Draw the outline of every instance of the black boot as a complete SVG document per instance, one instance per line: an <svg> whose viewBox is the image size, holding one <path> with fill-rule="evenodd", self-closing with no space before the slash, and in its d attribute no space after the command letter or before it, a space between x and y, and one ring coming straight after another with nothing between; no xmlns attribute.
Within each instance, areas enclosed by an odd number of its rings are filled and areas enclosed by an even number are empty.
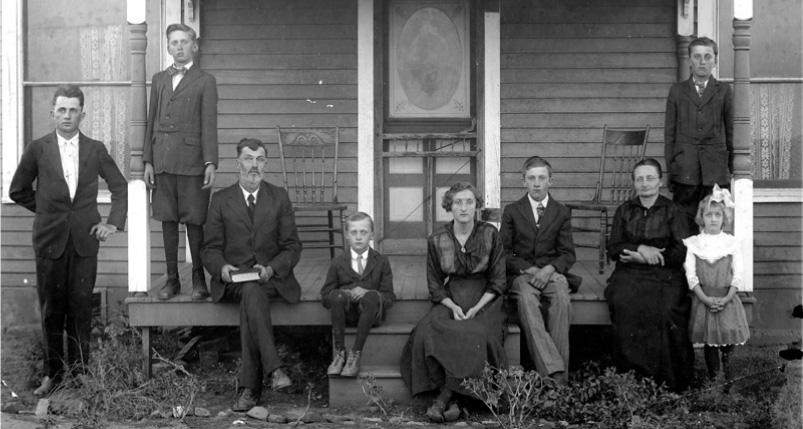
<svg viewBox="0 0 803 429"><path fill-rule="evenodd" d="M203 300L209 297L209 293L207 289L204 270L203 268L197 268L193 267L192 276L192 283L193 287L191 296L192 300Z"/></svg>
<svg viewBox="0 0 803 429"><path fill-rule="evenodd" d="M179 279L177 263L175 262L167 262L167 280L164 286L160 290L158 296L159 300L167 300L173 297L179 293L181 288Z"/></svg>

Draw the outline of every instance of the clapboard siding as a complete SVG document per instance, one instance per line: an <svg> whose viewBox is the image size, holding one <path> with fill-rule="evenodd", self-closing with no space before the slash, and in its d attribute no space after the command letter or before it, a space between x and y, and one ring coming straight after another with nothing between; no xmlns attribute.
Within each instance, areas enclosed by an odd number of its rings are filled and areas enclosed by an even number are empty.
<svg viewBox="0 0 803 429"><path fill-rule="evenodd" d="M236 158L236 142L245 137L257 138L266 143L269 154L266 179L275 184L282 184L276 131L276 127L340 127L340 161L338 167L338 196L340 201L356 208L357 197L357 73L356 2L348 0L301 0L205 0L202 4L203 34L200 61L202 67L217 78L219 98L218 108L219 168L215 187L225 187L237 181ZM309 222L308 218L298 218L299 223Z"/></svg>
<svg viewBox="0 0 803 429"><path fill-rule="evenodd" d="M651 125L647 154L661 158L663 142L663 122L666 94L676 75L675 4L673 0L628 3L620 1L554 0L535 2L521 0L503 2L501 8L501 118L502 164L501 197L503 205L522 196L520 166L527 157L537 154L548 157L556 172L553 194L560 200L579 200L591 198L596 181L599 149L603 126L628 127Z"/></svg>
<svg viewBox="0 0 803 429"><path fill-rule="evenodd" d="M754 203L754 287L757 303L754 312L754 334L755 341L764 343L799 339L800 325L791 316L792 307L802 302L803 264L801 225L803 208L800 202L792 203Z"/></svg>

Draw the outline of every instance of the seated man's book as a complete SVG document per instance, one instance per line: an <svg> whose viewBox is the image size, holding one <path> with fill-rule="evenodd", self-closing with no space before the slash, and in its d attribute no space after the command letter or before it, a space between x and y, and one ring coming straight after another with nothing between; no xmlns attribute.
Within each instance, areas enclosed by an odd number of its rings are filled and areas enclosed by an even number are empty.
<svg viewBox="0 0 803 429"><path fill-rule="evenodd" d="M255 281L259 281L260 277L260 270L256 268L242 270L232 271L230 275L231 275L232 283L248 282Z"/></svg>

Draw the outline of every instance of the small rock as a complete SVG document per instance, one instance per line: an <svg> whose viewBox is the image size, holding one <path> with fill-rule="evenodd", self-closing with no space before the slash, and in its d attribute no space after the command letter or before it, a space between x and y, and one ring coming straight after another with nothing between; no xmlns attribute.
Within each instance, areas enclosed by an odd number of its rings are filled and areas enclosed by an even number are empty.
<svg viewBox="0 0 803 429"><path fill-rule="evenodd" d="M468 423L467 423L463 421L459 421L461 422L457 422L452 426L457 427L467 427L469 426Z"/></svg>
<svg viewBox="0 0 803 429"><path fill-rule="evenodd" d="M45 398L41 398L38 402L36 407L35 414L38 418L39 417L47 416L50 403L49 399Z"/></svg>
<svg viewBox="0 0 803 429"><path fill-rule="evenodd" d="M373 423L382 423L383 420L381 418L373 417L365 417L361 420L364 422Z"/></svg>
<svg viewBox="0 0 803 429"><path fill-rule="evenodd" d="M227 417L231 415L232 411L229 409L226 410L218 412L217 417Z"/></svg>
<svg viewBox="0 0 803 429"><path fill-rule="evenodd" d="M207 409L202 407L195 407L194 410L193 414L198 417L209 417L211 416L211 412Z"/></svg>
<svg viewBox="0 0 803 429"><path fill-rule="evenodd" d="M285 416L287 420L293 422L301 420L304 416L306 414L304 409L297 408L293 408L291 409L290 409L285 412Z"/></svg>
<svg viewBox="0 0 803 429"><path fill-rule="evenodd" d="M22 408L21 402L17 401L12 401L10 402L4 403L2 407L2 412L7 413L13 414L17 414Z"/></svg>
<svg viewBox="0 0 803 429"><path fill-rule="evenodd" d="M321 414L317 412L313 411L309 411L302 417L302 422L307 423L316 423L321 422L324 420Z"/></svg>
<svg viewBox="0 0 803 429"><path fill-rule="evenodd" d="M404 420L402 417L398 416L394 416L389 419L389 423L394 424L401 424Z"/></svg>
<svg viewBox="0 0 803 429"><path fill-rule="evenodd" d="M271 423L279 424L283 424L287 423L288 419L283 415L277 414L270 414L267 419L268 422Z"/></svg>
<svg viewBox="0 0 803 429"><path fill-rule="evenodd" d="M405 425L410 426L426 426L426 423L422 422L414 421L409 421L405 423Z"/></svg>
<svg viewBox="0 0 803 429"><path fill-rule="evenodd" d="M346 421L339 423L344 426L349 426L356 425L356 422L352 421Z"/></svg>
<svg viewBox="0 0 803 429"><path fill-rule="evenodd" d="M151 412L149 416L149 419L159 419L163 418L163 415L160 410L155 410Z"/></svg>
<svg viewBox="0 0 803 429"><path fill-rule="evenodd" d="M351 421L354 419L350 416L345 416L330 414L323 414L322 417L324 420L330 423L341 423L347 421Z"/></svg>
<svg viewBox="0 0 803 429"><path fill-rule="evenodd" d="M267 409L263 407L259 406L255 406L249 410L246 414L249 417L259 420L267 420L269 413Z"/></svg>

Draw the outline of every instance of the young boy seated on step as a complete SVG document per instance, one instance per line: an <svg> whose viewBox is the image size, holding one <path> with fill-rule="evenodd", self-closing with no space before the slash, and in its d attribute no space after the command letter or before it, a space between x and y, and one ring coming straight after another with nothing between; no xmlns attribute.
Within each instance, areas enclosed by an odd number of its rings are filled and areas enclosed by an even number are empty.
<svg viewBox="0 0 803 429"><path fill-rule="evenodd" d="M350 250L334 258L331 262L321 293L323 306L331 310L332 328L334 343L334 358L327 371L328 375L338 375L346 377L355 377L359 373L361 353L371 327L379 324L384 319L385 313L395 301L391 268L387 258L368 246L373 237L374 227L372 218L367 213L357 212L346 219L346 232ZM350 350L346 353L344 333L346 324L357 327L356 338Z"/></svg>

